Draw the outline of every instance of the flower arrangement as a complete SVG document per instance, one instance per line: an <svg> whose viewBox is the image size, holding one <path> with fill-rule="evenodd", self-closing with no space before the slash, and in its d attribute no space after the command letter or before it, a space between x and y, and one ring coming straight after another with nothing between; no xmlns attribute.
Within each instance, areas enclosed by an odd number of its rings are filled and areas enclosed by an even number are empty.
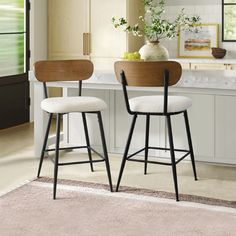
<svg viewBox="0 0 236 236"><path fill-rule="evenodd" d="M183 8L174 21L170 21L164 18L165 8L165 0L160 0L156 1L152 0L143 0L145 7L146 12L145 16L139 16L139 22L133 26L129 25L127 21L124 17L117 19L114 16L112 19L112 23L115 28L123 27L123 31L132 33L135 36L145 36L149 42L159 42L159 40L166 38L171 39L179 35L180 27L184 30L197 31L195 25L200 24L200 16L189 16L184 13L184 9Z"/></svg>

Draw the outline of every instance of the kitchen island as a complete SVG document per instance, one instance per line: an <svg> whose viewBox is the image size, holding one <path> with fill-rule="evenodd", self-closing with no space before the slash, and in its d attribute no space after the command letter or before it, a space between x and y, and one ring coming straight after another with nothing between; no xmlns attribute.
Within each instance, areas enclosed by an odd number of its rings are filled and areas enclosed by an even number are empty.
<svg viewBox="0 0 236 236"><path fill-rule="evenodd" d="M193 102L193 106L189 109L189 117L194 148L197 161L228 164L236 164L236 74L236 59L230 59L217 60L209 59L172 59L179 61L183 68L183 74L182 78L176 86L170 87L169 92L170 95L183 95L191 98ZM103 117L108 149L110 153L123 153L131 118L127 113L120 84L117 81L113 71L96 71L96 67L94 74L89 80L83 82L83 96L96 96L104 100L108 104L108 109L103 112ZM30 73L30 80L34 85L34 111L35 133L35 155L39 157L47 119L47 115L41 111L40 103L43 98L43 87L41 83L36 81L32 71ZM84 144L85 142L82 124L80 114L64 115L63 124L64 135L62 136L65 145ZM151 121L150 144L153 146L168 146L165 122L164 117L152 117ZM184 119L180 116L173 117L173 130L175 138L175 148L187 148L187 143L184 126ZM130 152L137 150L144 146L144 130L145 126L144 119L139 118L133 138ZM96 117L91 114L88 117L88 122L91 142L94 147L100 148L99 134ZM77 95L78 82L53 82L47 85L54 87L59 87L63 88L63 96L73 96ZM145 95L162 94L162 88L138 88L132 87L130 90L130 97ZM154 151L149 154L166 158L167 153L158 151Z"/></svg>

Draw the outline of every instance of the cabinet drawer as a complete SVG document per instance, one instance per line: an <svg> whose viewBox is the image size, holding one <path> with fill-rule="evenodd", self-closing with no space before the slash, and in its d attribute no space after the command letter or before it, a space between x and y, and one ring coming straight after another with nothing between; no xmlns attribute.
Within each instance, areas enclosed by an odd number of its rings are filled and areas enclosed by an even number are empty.
<svg viewBox="0 0 236 236"><path fill-rule="evenodd" d="M227 66L227 70L236 70L236 64L228 64Z"/></svg>
<svg viewBox="0 0 236 236"><path fill-rule="evenodd" d="M225 70L227 69L226 65L222 63L223 64L215 64L211 63L213 64L199 63L191 63L191 69L194 70Z"/></svg>
<svg viewBox="0 0 236 236"><path fill-rule="evenodd" d="M180 63L183 70L190 70L190 63Z"/></svg>

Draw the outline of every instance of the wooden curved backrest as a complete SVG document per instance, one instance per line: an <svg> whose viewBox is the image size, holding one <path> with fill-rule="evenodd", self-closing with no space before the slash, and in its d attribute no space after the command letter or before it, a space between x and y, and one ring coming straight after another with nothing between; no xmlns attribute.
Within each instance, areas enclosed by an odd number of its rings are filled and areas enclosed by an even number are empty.
<svg viewBox="0 0 236 236"><path fill-rule="evenodd" d="M93 72L93 64L91 61L87 60L56 60L54 61L46 60L44 61L39 61L34 64L34 69L35 75L37 79L38 80L42 82L64 81L79 81L88 79L92 76Z"/></svg>
<svg viewBox="0 0 236 236"><path fill-rule="evenodd" d="M127 86L132 86L155 87L160 87L164 86L164 75L165 71L169 71L169 81L168 85L170 86L176 84L179 80L182 74L182 69L181 65L177 62L173 61L116 61L115 64L115 70L116 76L118 81L121 82L121 75L122 71L124 72Z"/></svg>

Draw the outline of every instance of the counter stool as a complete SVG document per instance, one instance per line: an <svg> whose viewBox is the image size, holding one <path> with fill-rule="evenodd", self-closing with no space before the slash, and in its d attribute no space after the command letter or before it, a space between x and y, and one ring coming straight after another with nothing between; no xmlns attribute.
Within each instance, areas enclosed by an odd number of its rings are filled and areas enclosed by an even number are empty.
<svg viewBox="0 0 236 236"><path fill-rule="evenodd" d="M59 166L90 163L91 171L93 171L93 163L105 161L108 178L110 187L110 191L113 191L110 168L103 125L101 111L107 107L104 101L98 98L81 96L82 90L82 81L91 77L93 72L93 65L91 61L87 60L60 60L56 61L40 61L35 63L34 69L37 80L43 82L45 97L41 104L42 109L49 114L49 118L42 149L37 176L39 178L45 154L47 152L55 151L55 159L53 160L54 164L54 174L53 195L53 199L56 199L56 194L58 171ZM78 112L82 114L82 119L84 127L86 146L70 147L60 148L60 121L62 116L69 113L73 113ZM79 85L78 97L58 97L48 98L46 82L52 82L55 81L78 81ZM86 118L86 113L97 115L101 136L103 151L104 155L102 155L91 147L89 137ZM59 151L62 150L80 149L82 148L87 148L89 160L87 161L68 162L62 163L59 162ZM53 114L56 114L57 119L56 124L56 143L55 148L47 149L47 143ZM97 160L92 160L92 151L98 155L101 159Z"/></svg>
<svg viewBox="0 0 236 236"><path fill-rule="evenodd" d="M182 73L182 69L179 63L172 61L157 61L153 62L131 61L119 61L115 63L115 71L117 79L122 85L125 102L128 113L133 116L133 118L124 153L119 174L116 191L118 191L122 176L126 161L135 161L144 163L144 174L147 174L147 163L155 164L170 165L172 168L174 183L176 197L176 201L179 201L178 187L177 180L176 164L190 154L195 181L197 178L193 149L189 124L187 110L192 104L191 99L181 96L168 96L168 87L177 83L180 78ZM170 148L156 147L149 147L149 138L150 116L162 116L166 117L168 133L169 143ZM175 149L173 139L171 121L171 116L183 113L185 122L187 137L188 138L189 150ZM142 116L146 116L146 124L145 147L135 153L128 155L130 144L135 126L136 120L139 115ZM129 86L154 87L163 87L163 95L153 96L142 96L129 99L127 88ZM155 161L148 161L148 153L149 149L162 150L166 150L170 151L171 160L170 163ZM142 152L143 150L144 152L145 159L143 160L132 158L136 155ZM185 153L180 159L175 160L175 151Z"/></svg>

